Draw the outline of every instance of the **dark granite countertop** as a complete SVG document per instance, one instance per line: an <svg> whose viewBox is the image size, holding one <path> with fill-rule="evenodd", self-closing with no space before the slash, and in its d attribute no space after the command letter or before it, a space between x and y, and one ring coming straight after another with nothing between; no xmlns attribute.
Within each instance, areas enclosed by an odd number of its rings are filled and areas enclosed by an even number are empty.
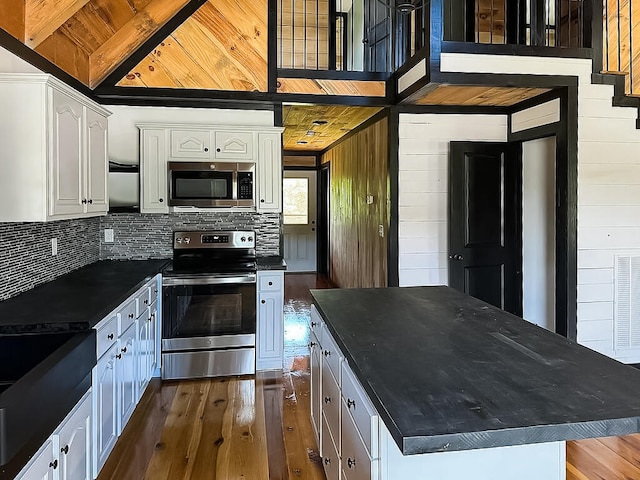
<svg viewBox="0 0 640 480"><path fill-rule="evenodd" d="M145 261L100 261L69 273L17 296L0 303L0 335L14 334L74 331L83 331L93 327L161 269L168 260L147 260Z"/></svg>
<svg viewBox="0 0 640 480"><path fill-rule="evenodd" d="M313 290L314 302L350 366L368 394L403 455L631 434L640 431L640 371L611 359L448 287L413 287L409 288Z"/></svg>
<svg viewBox="0 0 640 480"><path fill-rule="evenodd" d="M286 270L287 266L285 261L283 257L279 256L268 256L264 257L257 257L257 268L260 272L260 270Z"/></svg>

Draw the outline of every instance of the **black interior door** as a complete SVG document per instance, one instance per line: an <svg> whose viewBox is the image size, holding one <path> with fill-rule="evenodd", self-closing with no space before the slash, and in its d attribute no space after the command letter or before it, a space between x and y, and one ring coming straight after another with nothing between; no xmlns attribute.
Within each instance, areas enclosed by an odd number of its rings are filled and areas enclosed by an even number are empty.
<svg viewBox="0 0 640 480"><path fill-rule="evenodd" d="M368 0L365 4L365 27L364 41L365 45L364 66L364 70L370 72L386 72L390 71L390 58L391 24L389 11L383 2L376 0Z"/></svg>
<svg viewBox="0 0 640 480"><path fill-rule="evenodd" d="M450 147L449 204L450 208L449 231L449 282L450 286L514 314L522 315L522 277L521 273L522 257L522 175L521 144L504 143L451 142Z"/></svg>

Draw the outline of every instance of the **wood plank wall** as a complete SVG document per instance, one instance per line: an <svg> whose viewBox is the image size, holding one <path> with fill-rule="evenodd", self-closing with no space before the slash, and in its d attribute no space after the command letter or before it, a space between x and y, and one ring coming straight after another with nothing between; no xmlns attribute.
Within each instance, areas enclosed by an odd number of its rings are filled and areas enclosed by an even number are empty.
<svg viewBox="0 0 640 480"><path fill-rule="evenodd" d="M603 72L621 73L626 75L626 93L635 96L640 96L640 2L629 0L607 0L603 32L604 63Z"/></svg>
<svg viewBox="0 0 640 480"><path fill-rule="evenodd" d="M362 288L387 286L387 239L389 220L388 130L388 119L384 118L334 147L323 155L322 163L330 162L330 238L329 242L330 264L330 279L341 288ZM384 226L384 238L379 236L379 224ZM367 195L373 195L373 204L367 204L366 199Z"/></svg>
<svg viewBox="0 0 640 480"><path fill-rule="evenodd" d="M324 70L328 69L329 0L277 0L278 6L278 66L282 68L315 69Z"/></svg>

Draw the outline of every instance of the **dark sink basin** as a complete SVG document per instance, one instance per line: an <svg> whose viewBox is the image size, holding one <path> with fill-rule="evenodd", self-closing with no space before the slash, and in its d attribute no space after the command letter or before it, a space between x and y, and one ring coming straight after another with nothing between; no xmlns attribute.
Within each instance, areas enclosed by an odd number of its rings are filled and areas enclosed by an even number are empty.
<svg viewBox="0 0 640 480"><path fill-rule="evenodd" d="M91 371L96 362L95 330L77 333L57 333L30 335L0 336L0 479L13 478L49 436L91 386Z"/></svg>

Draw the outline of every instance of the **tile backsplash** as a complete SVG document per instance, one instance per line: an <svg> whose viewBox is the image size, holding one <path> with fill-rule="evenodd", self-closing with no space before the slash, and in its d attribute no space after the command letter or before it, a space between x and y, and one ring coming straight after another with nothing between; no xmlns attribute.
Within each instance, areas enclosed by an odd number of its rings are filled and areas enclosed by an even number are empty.
<svg viewBox="0 0 640 480"><path fill-rule="evenodd" d="M102 217L100 227L101 259L133 259L170 258L172 254L172 231L177 230L236 230L247 229L256 231L256 252L258 256L280 255L280 214L261 214L253 212L202 212L198 213L152 214L117 213ZM114 243L104 243L104 229L114 229Z"/></svg>
<svg viewBox="0 0 640 480"><path fill-rule="evenodd" d="M99 242L100 218L85 219L67 220L43 223L0 223L0 301L12 297L59 276L94 262L100 259L100 246ZM57 242L57 255L53 256L51 242L54 237Z"/></svg>

